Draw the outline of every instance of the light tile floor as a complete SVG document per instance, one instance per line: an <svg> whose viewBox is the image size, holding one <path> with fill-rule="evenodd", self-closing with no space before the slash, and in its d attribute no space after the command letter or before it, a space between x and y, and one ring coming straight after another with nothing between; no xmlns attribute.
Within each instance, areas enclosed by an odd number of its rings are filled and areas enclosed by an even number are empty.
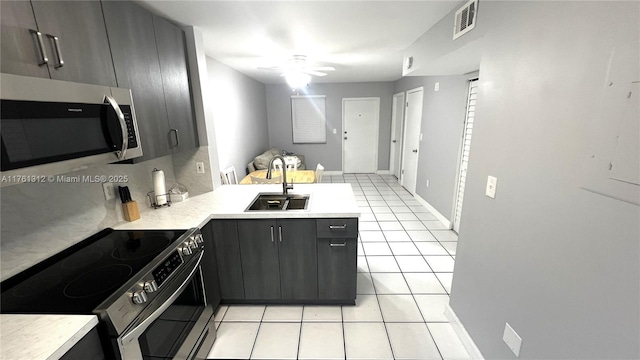
<svg viewBox="0 0 640 360"><path fill-rule="evenodd" d="M449 299L457 242L457 235L444 226L389 175L347 174L343 176L324 176L323 182L350 183L362 213L359 223L357 298L355 306L286 306L222 305L215 315L218 328L217 339L207 358L214 359L470 359L469 355L443 314Z"/></svg>

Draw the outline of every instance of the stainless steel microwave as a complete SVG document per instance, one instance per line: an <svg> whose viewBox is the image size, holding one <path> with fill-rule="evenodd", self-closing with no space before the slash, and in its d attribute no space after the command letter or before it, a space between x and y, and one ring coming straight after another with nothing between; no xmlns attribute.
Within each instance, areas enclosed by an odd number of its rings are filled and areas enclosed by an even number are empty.
<svg viewBox="0 0 640 360"><path fill-rule="evenodd" d="M2 175L53 175L134 158L142 156L143 152L136 120L131 91L127 89L13 75L9 74L0 74L1 120L0 126L1 146L1 167Z"/></svg>

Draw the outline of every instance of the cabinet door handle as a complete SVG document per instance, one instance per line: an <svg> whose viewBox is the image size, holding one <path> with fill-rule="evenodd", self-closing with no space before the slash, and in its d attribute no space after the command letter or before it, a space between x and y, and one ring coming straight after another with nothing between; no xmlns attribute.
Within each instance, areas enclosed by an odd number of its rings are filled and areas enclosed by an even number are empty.
<svg viewBox="0 0 640 360"><path fill-rule="evenodd" d="M281 244L283 241L282 231L282 227L280 226L278 227L279 235L279 240Z"/></svg>
<svg viewBox="0 0 640 360"><path fill-rule="evenodd" d="M274 227L272 225L270 228L271 240L273 244L275 241L274 231Z"/></svg>
<svg viewBox="0 0 640 360"><path fill-rule="evenodd" d="M178 147L179 145L179 137L178 130L174 128L173 128L169 130L171 131L169 132L173 132L175 135L175 142L176 140L174 147Z"/></svg>
<svg viewBox="0 0 640 360"><path fill-rule="evenodd" d="M345 229L347 228L347 224L342 224L344 225L329 225L329 229Z"/></svg>
<svg viewBox="0 0 640 360"><path fill-rule="evenodd" d="M45 49L42 38L42 33L38 31L33 29L29 29L30 33L34 34L36 38L40 55L38 62L39 67L48 63L48 56Z"/></svg>
<svg viewBox="0 0 640 360"><path fill-rule="evenodd" d="M64 61L62 56L61 49L58 37L50 34L46 34L48 38L52 39L53 43L54 43L54 47L58 61L54 66L54 68L59 68L64 66Z"/></svg>
<svg viewBox="0 0 640 360"><path fill-rule="evenodd" d="M346 242L342 242L344 243L330 243L330 247L344 247L346 246Z"/></svg>

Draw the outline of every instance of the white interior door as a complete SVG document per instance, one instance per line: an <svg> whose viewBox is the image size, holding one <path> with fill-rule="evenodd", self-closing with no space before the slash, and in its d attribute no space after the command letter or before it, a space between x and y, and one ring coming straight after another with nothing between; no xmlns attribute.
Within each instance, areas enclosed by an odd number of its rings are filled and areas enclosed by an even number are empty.
<svg viewBox="0 0 640 360"><path fill-rule="evenodd" d="M423 97L423 87L407 91L407 98L406 105L402 160L401 185L412 194L415 195L417 176L417 170L419 154L418 153L422 117Z"/></svg>
<svg viewBox="0 0 640 360"><path fill-rule="evenodd" d="M400 180L401 161L402 155L402 131L404 119L405 100L404 102L405 95L403 91L402 93L394 94L392 104L392 116L391 133L390 156L390 173Z"/></svg>
<svg viewBox="0 0 640 360"><path fill-rule="evenodd" d="M378 132L380 98L345 98L343 101L343 173L375 173L377 170L378 152Z"/></svg>
<svg viewBox="0 0 640 360"><path fill-rule="evenodd" d="M453 228L454 231L459 232L461 216L466 179L470 150L471 141L476 105L478 80L477 79L470 82L469 89L465 122L462 144L460 163L460 168L458 178L458 188L455 201Z"/></svg>

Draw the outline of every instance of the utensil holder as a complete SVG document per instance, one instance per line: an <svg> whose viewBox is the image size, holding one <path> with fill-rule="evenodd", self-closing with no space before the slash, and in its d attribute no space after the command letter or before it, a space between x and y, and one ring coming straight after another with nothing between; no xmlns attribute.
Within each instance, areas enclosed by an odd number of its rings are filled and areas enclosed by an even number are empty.
<svg viewBox="0 0 640 360"><path fill-rule="evenodd" d="M122 206L124 219L128 221L134 221L140 218L140 214L137 202L135 201L129 201L131 202L123 203Z"/></svg>

